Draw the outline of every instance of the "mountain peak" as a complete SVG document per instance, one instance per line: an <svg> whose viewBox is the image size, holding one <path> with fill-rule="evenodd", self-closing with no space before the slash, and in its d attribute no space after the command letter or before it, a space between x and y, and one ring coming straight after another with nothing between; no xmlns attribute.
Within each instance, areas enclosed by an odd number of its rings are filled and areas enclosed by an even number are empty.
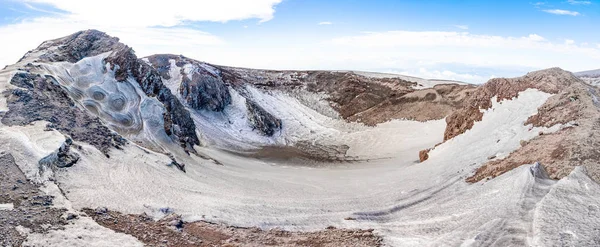
<svg viewBox="0 0 600 247"><path fill-rule="evenodd" d="M74 63L84 58L99 55L103 53L117 51L125 49L129 49L129 47L119 41L119 38L110 36L103 32L92 29L91 28L90 30L80 31L62 38L47 41L42 43L39 47L25 55L21 60L25 59L29 54L42 53L39 58L43 61L50 62L58 62L62 61Z"/></svg>

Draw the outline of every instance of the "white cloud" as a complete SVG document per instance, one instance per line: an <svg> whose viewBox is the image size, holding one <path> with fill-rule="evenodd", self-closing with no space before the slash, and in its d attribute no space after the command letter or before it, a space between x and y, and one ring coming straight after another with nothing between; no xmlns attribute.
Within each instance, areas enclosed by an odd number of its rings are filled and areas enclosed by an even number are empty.
<svg viewBox="0 0 600 247"><path fill-rule="evenodd" d="M469 26L465 25L455 25L455 27L463 30L468 30L469 28Z"/></svg>
<svg viewBox="0 0 600 247"><path fill-rule="evenodd" d="M122 42L134 48L139 57L159 53L183 54L196 59L218 64L242 67L278 69L309 69L360 70L386 72L391 70L402 71L418 76L474 82L484 82L492 75L499 76L516 75L508 73L558 66L576 71L592 69L600 59L600 45L584 46L580 43L569 43L564 40L552 41L536 34L518 37L472 34L466 31L454 32L426 31L422 32L406 31L371 32L325 40L308 39L299 41L295 36L275 35L268 39L236 39L235 32L230 40L225 40L212 34L179 25L188 21L228 21L244 18L255 18L265 21L273 17L274 8L281 0L233 1L224 1L229 4L239 3L235 9L221 8L223 1L202 1L181 5L182 0L174 0L173 6L163 6L150 2L132 7L130 3L119 4L112 0L107 0L101 4L88 4L99 13L87 16L88 9L77 1L55 0L34 0L51 4L70 13L43 18L27 19L20 23L0 26L0 66L14 63L24 54L44 41L68 35L77 31L94 28L120 38ZM252 1L256 6L249 6ZM446 66L453 63L457 66ZM173 26L169 28L159 26Z"/></svg>
<svg viewBox="0 0 600 247"><path fill-rule="evenodd" d="M271 20L275 11L275 6L283 0L216 0L171 0L167 2L159 1L146 1L106 0L95 2L76 0L20 0L29 3L41 3L48 4L56 8L71 13L66 16L72 20L76 20L98 25L121 25L146 27L153 26L176 26L185 21L200 21L223 22L256 18L263 22Z"/></svg>
<svg viewBox="0 0 600 247"><path fill-rule="evenodd" d="M535 34L531 34L528 36L529 40L534 41L545 41L545 38L539 35Z"/></svg>
<svg viewBox="0 0 600 247"><path fill-rule="evenodd" d="M333 40L333 43L346 45L357 44L364 46L375 47L373 46L386 47L417 46L435 46L442 47L449 46L472 47L500 47L515 46L519 47L528 46L532 46L534 43L544 41L544 38L536 34L532 34L525 37L508 37L484 35L477 35L464 32L422 31L424 32L406 31L389 31L387 32L370 32L363 35L337 38Z"/></svg>
<svg viewBox="0 0 600 247"><path fill-rule="evenodd" d="M60 37L85 29L96 29L106 32L110 35L120 37L121 41L135 48L138 54L149 55L155 53L184 53L202 50L212 46L225 44L223 40L211 34L194 29L182 27L181 24L191 21L225 22L234 20L253 19L259 19L261 23L272 19L276 7L282 0L200 0L196 1L184 0L172 0L166 3L155 1L146 1L142 3L135 1L109 0L93 3L87 1L69 0L20 0L27 8L46 13L53 16L30 19L26 19L19 23L0 26L0 47L11 47L3 50L0 59L0 66L14 63L26 52L36 47L43 41ZM37 4L48 4L67 13L60 13L49 11L39 8Z"/></svg>
<svg viewBox="0 0 600 247"><path fill-rule="evenodd" d="M218 37L205 32L187 28L181 28L139 27L91 25L71 20L65 20L53 18L39 18L0 27L0 44L2 56L0 56L0 70L5 65L15 63L20 58L29 50L34 49L44 41L69 35L81 30L92 29L98 29L106 32L110 35L118 37L126 44L134 48L138 54L142 54L149 55L153 53L175 53L180 52L184 54L187 48L191 51L196 50L201 47L213 47L219 45L223 45L224 41Z"/></svg>
<svg viewBox="0 0 600 247"><path fill-rule="evenodd" d="M570 4L575 5L589 5L593 3L590 1L585 1L571 0L566 1Z"/></svg>
<svg viewBox="0 0 600 247"><path fill-rule="evenodd" d="M558 9L547 9L542 11L544 11L544 12L557 15L564 15L575 16L579 16L580 14L579 12L566 10Z"/></svg>
<svg viewBox="0 0 600 247"><path fill-rule="evenodd" d="M570 39L566 39L568 40L565 40L565 45L569 46L570 45L574 45L575 43L575 41Z"/></svg>
<svg viewBox="0 0 600 247"><path fill-rule="evenodd" d="M322 22L318 23L318 25L331 25L334 23L327 21Z"/></svg>
<svg viewBox="0 0 600 247"><path fill-rule="evenodd" d="M371 66L371 68L403 68L402 71L418 71L414 68L425 68L430 72L440 71L440 75L448 77L459 77L456 75L444 74L445 69L439 64L462 64L466 66L481 68L496 68L503 67L537 69L556 67L577 71L596 66L600 58L600 49L595 47L577 45L574 41L560 41L554 42L536 34L532 34L521 37L516 37L470 34L466 32L446 32L432 31L426 32L404 31L390 31L386 32L373 32L352 36L341 37L331 40L332 48L328 52L340 52L329 56L342 60L350 66ZM463 78L454 78L466 80L468 73L461 73ZM352 54L344 56L344 52ZM503 75L493 71L495 75Z"/></svg>

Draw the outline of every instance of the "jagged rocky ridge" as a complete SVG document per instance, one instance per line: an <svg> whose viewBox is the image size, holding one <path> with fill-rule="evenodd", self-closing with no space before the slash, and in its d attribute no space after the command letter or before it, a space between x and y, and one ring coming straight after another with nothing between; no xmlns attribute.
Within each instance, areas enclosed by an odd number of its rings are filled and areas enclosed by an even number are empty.
<svg viewBox="0 0 600 247"><path fill-rule="evenodd" d="M115 79L120 82L124 81L131 76L137 82L144 91L148 97L155 97L163 104L166 111L163 116L164 120L164 128L167 134L177 139L182 147L187 151L193 151L193 146L201 144L200 143L195 131L195 124L191 119L188 112L183 106L163 84L157 71L139 60L132 49L125 45L119 42L118 38L111 37L99 31L93 30L79 32L64 38L48 41L44 43L33 52L42 50L43 54L39 56L40 62L65 62L75 63L86 57L96 56L105 53L110 52L110 54L104 61L111 64L111 68L115 70Z"/></svg>

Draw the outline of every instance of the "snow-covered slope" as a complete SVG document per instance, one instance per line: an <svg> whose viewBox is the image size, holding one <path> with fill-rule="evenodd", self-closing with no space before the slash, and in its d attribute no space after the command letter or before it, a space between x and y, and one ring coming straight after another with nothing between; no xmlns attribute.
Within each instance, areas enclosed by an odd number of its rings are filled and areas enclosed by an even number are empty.
<svg viewBox="0 0 600 247"><path fill-rule="evenodd" d="M600 69L596 70L593 70L585 71L574 73L576 76L580 77L595 78L600 77Z"/></svg>
<svg viewBox="0 0 600 247"><path fill-rule="evenodd" d="M600 69L596 70L585 71L574 73L576 76L580 78L586 82L591 85L598 86L600 85Z"/></svg>
<svg viewBox="0 0 600 247"><path fill-rule="evenodd" d="M65 226L50 225L50 231L41 230L26 220L7 226L10 234L32 245L114 245L115 241L128 246L141 245L138 239L122 233L131 230L119 226L119 222L101 226L91 219L106 218L109 210L138 215L148 223L174 213L182 216L185 222L164 226L170 236L188 236L179 225L201 220L233 226L285 229L291 231L314 231L334 227L344 229L372 229L389 246L548 246L559 242L574 246L593 246L598 242L600 187L595 180L597 170L579 167L560 180L550 179L545 168L556 168L533 158L513 165L498 176L471 183L465 181L480 167L512 157L529 144L548 136L587 136L586 145L593 149L597 143L589 135L598 116L594 90L563 70L553 69L531 73L517 79L496 79L481 87L358 72L296 71L263 71L213 65L180 56L160 55L137 59L132 50L111 37L96 31L86 31L46 43L28 54L18 63L0 72L0 89L5 91L0 100L0 154L11 154L24 176L38 183L40 194L56 196L51 202L72 221ZM547 145L557 161L565 157L594 169L594 153L566 138L558 147ZM0 213L11 212L15 215L28 206L0 196L0 205L15 205ZM164 245L161 239L147 240L148 229L136 229L132 234L146 244ZM558 115L554 109L571 112L576 118ZM428 150L426 159L419 158L420 150ZM111 242L101 242L100 235L108 235ZM339 239L327 239L334 247Z"/></svg>

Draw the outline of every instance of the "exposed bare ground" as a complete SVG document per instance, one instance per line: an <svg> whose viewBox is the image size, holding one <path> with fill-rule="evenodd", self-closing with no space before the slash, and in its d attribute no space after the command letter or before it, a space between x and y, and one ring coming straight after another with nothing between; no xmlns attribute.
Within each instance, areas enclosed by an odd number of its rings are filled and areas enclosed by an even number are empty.
<svg viewBox="0 0 600 247"><path fill-rule="evenodd" d="M492 160L476 170L475 174L467 179L467 182L476 182L488 178L493 178L519 166L539 162L543 165L552 179L560 179L566 176L577 166L582 165L586 167L589 174L595 181L600 181L600 167L597 162L600 158L600 137L597 133L600 129L600 113L597 106L596 89L587 85L574 78L571 83L565 83L560 80L555 80L560 83L555 85L561 90L538 109L538 113L527 120L524 124L531 124L537 127L543 126L548 127L558 124L572 123L573 126L551 134L543 134L528 142L522 142L522 147L501 160ZM541 84L545 90L554 91L553 87L548 87L548 84Z"/></svg>
<svg viewBox="0 0 600 247"><path fill-rule="evenodd" d="M373 229L365 230L356 230L329 228L321 231L313 232L291 232L278 229L264 230L257 228L241 228L209 223L200 221L198 222L184 223L179 216L172 214L156 222L145 214L139 215L126 215L116 212L103 209L86 209L85 212L92 217L101 225L119 232L129 234L137 238L148 246L267 246L315 246L330 247L345 246L381 246L383 238L373 233Z"/></svg>
<svg viewBox="0 0 600 247"><path fill-rule="evenodd" d="M39 190L39 186L30 182L18 167L12 155L8 153L0 153L0 204L12 204L15 209L7 210L0 210L0 246L21 246L28 236L18 231L19 227L23 227L29 230L33 233L46 233L52 230L62 229L69 218L64 218L65 210L52 207L53 203L53 198L44 194Z"/></svg>
<svg viewBox="0 0 600 247"><path fill-rule="evenodd" d="M352 72L313 71L265 71L234 68L220 67L224 74L225 81L233 86L240 85L247 82L265 90L278 90L301 89L316 93L325 93L330 104L344 120L359 122L373 126L394 119L408 119L420 121L425 121L444 118L456 110L462 107L464 101L476 87L472 85L444 84L437 85L432 88L418 90L413 88L417 83L407 81L397 78L375 78L363 76Z"/></svg>
<svg viewBox="0 0 600 247"><path fill-rule="evenodd" d="M474 122L481 121L483 114L480 110L489 109L492 105L492 97L497 96L497 102L506 99L510 99L518 96L518 93L530 88L534 88L544 92L555 94L563 90L575 82L582 82L570 73L558 68L553 68L540 71L532 72L522 77L514 78L499 78L493 79L478 88L465 99L464 107L454 112L446 118L447 126L444 136L444 140L450 139L465 132L473 127Z"/></svg>

